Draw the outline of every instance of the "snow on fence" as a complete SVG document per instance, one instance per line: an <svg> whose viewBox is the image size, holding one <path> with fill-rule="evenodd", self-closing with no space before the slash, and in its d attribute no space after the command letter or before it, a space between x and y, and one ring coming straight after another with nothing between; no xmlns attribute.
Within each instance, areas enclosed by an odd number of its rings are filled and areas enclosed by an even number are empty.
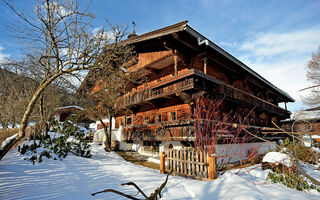
<svg viewBox="0 0 320 200"><path fill-rule="evenodd" d="M207 180L213 180L216 176L216 156L211 156L204 152L197 152L193 150L170 150L167 155L163 152L160 153L160 170L162 174L165 171L173 171L173 175L179 175L198 179ZM167 170L165 164L165 158L167 161Z"/></svg>
<svg viewBox="0 0 320 200"><path fill-rule="evenodd" d="M7 139L7 138L12 136L18 132L18 129L17 128L11 129L4 129L0 128L0 144L3 144L1 143Z"/></svg>

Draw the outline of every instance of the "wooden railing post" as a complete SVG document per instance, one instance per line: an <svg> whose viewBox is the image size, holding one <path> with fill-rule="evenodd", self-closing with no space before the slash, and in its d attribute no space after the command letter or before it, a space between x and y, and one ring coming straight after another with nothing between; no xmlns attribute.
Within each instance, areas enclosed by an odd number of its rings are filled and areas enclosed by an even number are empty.
<svg viewBox="0 0 320 200"><path fill-rule="evenodd" d="M215 180L213 179L217 178L216 163L216 154L210 155L208 153L207 158L209 165L208 174L209 180Z"/></svg>
<svg viewBox="0 0 320 200"><path fill-rule="evenodd" d="M160 152L160 173L164 174L165 172L165 160L166 156L165 152Z"/></svg>

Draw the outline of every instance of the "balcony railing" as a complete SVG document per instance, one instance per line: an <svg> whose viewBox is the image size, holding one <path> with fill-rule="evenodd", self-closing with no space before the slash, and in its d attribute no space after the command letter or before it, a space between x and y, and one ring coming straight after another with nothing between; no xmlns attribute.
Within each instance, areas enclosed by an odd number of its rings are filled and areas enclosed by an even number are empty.
<svg viewBox="0 0 320 200"><path fill-rule="evenodd" d="M258 109L263 110L269 113L274 113L279 115L283 117L288 117L290 114L290 112L267 101L250 94L246 92L226 84L214 78L195 69L191 69L177 74L176 76L169 76L164 79L160 79L148 84L144 87L138 89L127 94L122 97L122 105L125 107L129 107L135 105L141 105L146 102L155 99L172 95L176 93L193 90L194 92L214 87L214 91L223 95L228 99L236 101L240 103L244 103L252 105Z"/></svg>
<svg viewBox="0 0 320 200"><path fill-rule="evenodd" d="M182 141L182 140L186 141L190 141L194 140L193 131L193 124L192 124L190 119L188 120L180 120L157 123L144 125L128 126L123 128L122 140L131 141L139 140L150 141L158 140L159 141L173 140Z"/></svg>
<svg viewBox="0 0 320 200"><path fill-rule="evenodd" d="M290 113L286 110L282 108L255 96L243 91L228 85L222 84L219 89L220 93L225 94L226 97L237 101L246 103L256 107L256 108L264 110L270 113L270 112L279 114L284 117L288 117Z"/></svg>
<svg viewBox="0 0 320 200"><path fill-rule="evenodd" d="M178 92L180 92L194 88L194 78L190 76L190 71L189 69L188 73L181 73L176 76L173 76L168 78L164 80L160 80L160 79L153 84L152 85L148 85L144 87L131 92L127 94L122 97L123 103L122 103L124 107L130 107L128 106L139 104L155 99L172 95Z"/></svg>

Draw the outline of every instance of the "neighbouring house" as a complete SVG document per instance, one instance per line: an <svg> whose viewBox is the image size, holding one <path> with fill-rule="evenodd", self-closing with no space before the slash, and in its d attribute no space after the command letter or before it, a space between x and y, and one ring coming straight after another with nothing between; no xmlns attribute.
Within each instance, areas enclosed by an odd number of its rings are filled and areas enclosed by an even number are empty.
<svg viewBox="0 0 320 200"><path fill-rule="evenodd" d="M300 111L294 112L289 119L283 120L282 123L282 128L288 131L292 132L292 131L300 135L305 142L304 143L305 146L309 147L313 146L320 147L320 107L316 107L314 108L307 109Z"/></svg>
<svg viewBox="0 0 320 200"><path fill-rule="evenodd" d="M214 97L219 97L224 99L221 112L237 118L242 124L247 124L255 133L264 136L261 131L272 130L271 120L279 124L281 120L290 117L290 112L286 109L279 107L279 103L295 102L286 92L278 88L230 54L188 25L187 20L179 23L144 34L131 37L123 42L133 46L137 55L137 63L128 69L131 71L137 71L149 81L145 83L129 87L126 94L122 96L120 100L124 111L115 119L114 132L120 142L120 149L134 150L143 153L156 153L170 149L178 149L184 146L193 145L194 139L193 112L195 103L204 94ZM252 111L245 122L241 114L247 109ZM276 142L281 136L265 137ZM275 142L265 149L275 148Z"/></svg>
<svg viewBox="0 0 320 200"><path fill-rule="evenodd" d="M88 129L89 129L89 125L92 123L95 123L95 121L89 117L83 114L82 112L84 109L78 106L72 105L70 106L60 107L55 109L54 116L54 120L58 122L59 123L64 122L68 117L77 115L77 121L78 125L80 125Z"/></svg>

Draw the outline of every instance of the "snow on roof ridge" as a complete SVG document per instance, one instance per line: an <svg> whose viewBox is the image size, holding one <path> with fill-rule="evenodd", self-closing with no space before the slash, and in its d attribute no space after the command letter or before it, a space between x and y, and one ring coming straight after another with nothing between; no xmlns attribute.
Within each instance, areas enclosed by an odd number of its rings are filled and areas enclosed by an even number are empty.
<svg viewBox="0 0 320 200"><path fill-rule="evenodd" d="M74 105L69 105L71 106L59 107L54 110L58 110L70 108L76 108L82 110L84 110L84 108Z"/></svg>

